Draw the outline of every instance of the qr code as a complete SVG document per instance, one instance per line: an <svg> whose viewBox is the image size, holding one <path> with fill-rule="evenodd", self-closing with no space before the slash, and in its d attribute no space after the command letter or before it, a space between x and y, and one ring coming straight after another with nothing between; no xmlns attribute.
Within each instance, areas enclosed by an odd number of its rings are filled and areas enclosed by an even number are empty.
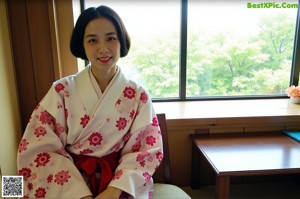
<svg viewBox="0 0 300 199"><path fill-rule="evenodd" d="M2 197L23 197L23 176L2 176Z"/></svg>

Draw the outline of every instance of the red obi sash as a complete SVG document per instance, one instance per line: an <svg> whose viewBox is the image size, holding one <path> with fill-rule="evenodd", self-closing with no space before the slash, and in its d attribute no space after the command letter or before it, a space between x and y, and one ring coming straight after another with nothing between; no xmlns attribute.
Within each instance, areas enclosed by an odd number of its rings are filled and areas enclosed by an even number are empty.
<svg viewBox="0 0 300 199"><path fill-rule="evenodd" d="M117 168L120 154L119 152L115 152L100 158L83 155L70 154L73 158L75 166L81 171L83 171L87 174L89 178L88 182L90 186L91 192L92 192L94 197L95 197L107 188L108 185L114 176L115 169ZM96 177L96 172L101 172L101 176L100 183L96 181L98 181Z"/></svg>

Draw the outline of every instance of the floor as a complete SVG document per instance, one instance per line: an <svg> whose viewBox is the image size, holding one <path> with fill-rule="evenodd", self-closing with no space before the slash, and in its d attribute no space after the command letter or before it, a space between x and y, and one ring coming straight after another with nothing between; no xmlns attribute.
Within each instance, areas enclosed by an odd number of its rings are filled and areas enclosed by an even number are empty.
<svg viewBox="0 0 300 199"><path fill-rule="evenodd" d="M278 182L276 183L261 183L251 184L235 185L231 185L230 190L230 199L300 199L300 185L297 185L291 182ZM193 190L189 187L182 187L193 199L214 199L214 186L206 186L197 190Z"/></svg>

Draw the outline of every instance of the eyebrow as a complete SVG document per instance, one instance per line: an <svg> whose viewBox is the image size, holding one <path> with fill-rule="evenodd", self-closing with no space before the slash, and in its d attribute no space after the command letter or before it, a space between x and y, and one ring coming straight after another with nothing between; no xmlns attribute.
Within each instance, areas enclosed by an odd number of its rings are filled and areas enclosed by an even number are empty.
<svg viewBox="0 0 300 199"><path fill-rule="evenodd" d="M104 34L106 35L117 35L117 33L115 32L110 32L108 33Z"/></svg>
<svg viewBox="0 0 300 199"><path fill-rule="evenodd" d="M117 35L117 33L115 32L109 32L104 35L106 36ZM97 34L87 34L85 37L85 38L92 37L97 37Z"/></svg>

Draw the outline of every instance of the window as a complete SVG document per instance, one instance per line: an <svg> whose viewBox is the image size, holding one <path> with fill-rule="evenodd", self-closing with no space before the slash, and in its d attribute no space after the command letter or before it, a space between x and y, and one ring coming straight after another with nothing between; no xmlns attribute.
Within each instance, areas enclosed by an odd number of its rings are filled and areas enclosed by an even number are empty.
<svg viewBox="0 0 300 199"><path fill-rule="evenodd" d="M130 35L132 44L129 54L125 58L121 58L118 64L120 65L127 75L145 86L151 94L152 98L178 98L179 92L179 38L180 18L180 0L166 1L131 1L109 0L98 1L90 0L85 0L85 8L99 6L99 2L112 8L120 15Z"/></svg>
<svg viewBox="0 0 300 199"><path fill-rule="evenodd" d="M226 1L184 0L160 1L156 0L152 1L90 0L84 0L85 8L96 7L101 4L109 6L118 12L123 20L132 39L132 47L128 56L120 60L119 64L127 75L144 85L149 91L153 100L177 100L226 98L252 98L285 97L287 87L291 84L298 84L300 67L294 60L300 60L293 57L295 35L297 23L297 0L276 0L269 3L262 3L254 0Z"/></svg>
<svg viewBox="0 0 300 199"><path fill-rule="evenodd" d="M235 96L258 95L280 95L286 93L286 88L289 86L292 62L297 9L291 8L274 8L275 5L284 6L286 2L279 1L269 4L258 4L257 1L242 0L238 1L228 1L224 2L218 1L212 2L208 1L188 0L188 28L187 51L187 86L186 93L188 97L215 96ZM290 5L295 4L298 1L289 1ZM250 8L252 7L266 7L264 8Z"/></svg>

